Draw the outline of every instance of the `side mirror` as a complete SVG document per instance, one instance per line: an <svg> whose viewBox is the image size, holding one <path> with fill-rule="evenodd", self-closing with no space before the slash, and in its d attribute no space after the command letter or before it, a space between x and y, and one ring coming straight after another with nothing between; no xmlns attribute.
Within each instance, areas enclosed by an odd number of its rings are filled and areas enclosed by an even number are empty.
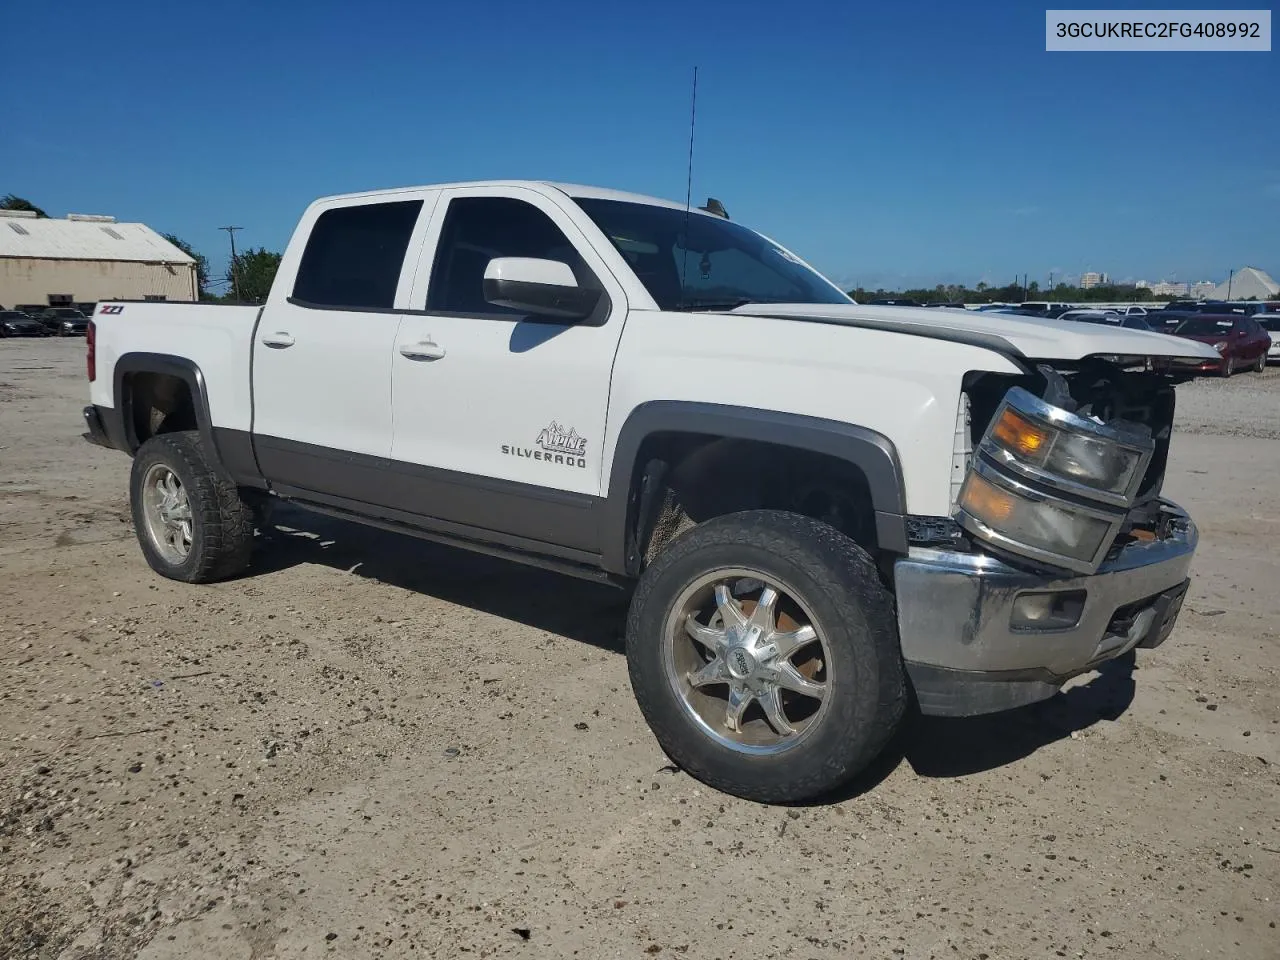
<svg viewBox="0 0 1280 960"><path fill-rule="evenodd" d="M572 321L584 320L590 316L599 301L601 291L580 288L569 265L559 261L537 258L502 257L490 259L484 274L483 289L485 300L495 305L513 309L537 316Z"/></svg>

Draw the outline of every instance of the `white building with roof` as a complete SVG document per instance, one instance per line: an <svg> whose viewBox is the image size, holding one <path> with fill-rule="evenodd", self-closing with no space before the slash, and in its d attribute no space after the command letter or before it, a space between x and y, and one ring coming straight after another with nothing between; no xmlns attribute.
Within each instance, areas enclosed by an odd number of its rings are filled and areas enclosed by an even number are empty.
<svg viewBox="0 0 1280 960"><path fill-rule="evenodd" d="M1190 289L1188 283L1182 282L1161 281L1153 283L1140 280L1135 283L1135 287L1149 289L1154 297L1187 297Z"/></svg>
<svg viewBox="0 0 1280 960"><path fill-rule="evenodd" d="M1268 300L1280 298L1280 286L1264 271L1256 267L1246 266L1237 271L1226 281L1214 288L1208 299L1217 300Z"/></svg>
<svg viewBox="0 0 1280 960"><path fill-rule="evenodd" d="M87 304L114 299L195 301L199 295L195 260L143 223L118 223L114 218L71 214L66 219L40 218L28 211L0 210L0 305L32 309L49 306Z"/></svg>

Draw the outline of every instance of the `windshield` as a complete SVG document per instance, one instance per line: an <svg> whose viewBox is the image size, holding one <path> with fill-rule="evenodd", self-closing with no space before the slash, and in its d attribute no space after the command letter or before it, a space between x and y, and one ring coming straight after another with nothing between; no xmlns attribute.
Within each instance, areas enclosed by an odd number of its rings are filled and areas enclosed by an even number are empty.
<svg viewBox="0 0 1280 960"><path fill-rule="evenodd" d="M574 199L607 237L637 275L661 310L728 309L747 303L787 302L836 304L853 302L846 296L793 255L745 227L717 217L649 204L590 198ZM686 221L689 237L685 239Z"/></svg>
<svg viewBox="0 0 1280 960"><path fill-rule="evenodd" d="M1188 336L1200 336L1223 335L1231 332L1233 323L1232 319L1208 317L1196 317L1187 320L1177 327L1174 332L1179 335Z"/></svg>

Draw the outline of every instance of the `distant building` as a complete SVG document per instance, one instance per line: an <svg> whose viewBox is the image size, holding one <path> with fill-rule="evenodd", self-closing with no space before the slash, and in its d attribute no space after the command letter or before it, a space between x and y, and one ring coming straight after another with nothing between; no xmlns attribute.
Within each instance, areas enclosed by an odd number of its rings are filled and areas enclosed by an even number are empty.
<svg viewBox="0 0 1280 960"><path fill-rule="evenodd" d="M1154 297L1170 297L1183 298L1189 295L1189 285L1184 282L1170 282L1162 281L1154 283L1149 283L1145 281L1136 281L1135 287L1149 289Z"/></svg>
<svg viewBox="0 0 1280 960"><path fill-rule="evenodd" d="M1215 300L1268 300L1280 297L1280 286L1266 272L1254 267L1246 266L1233 273L1229 280L1215 287L1207 298Z"/></svg>
<svg viewBox="0 0 1280 960"><path fill-rule="evenodd" d="M1079 283L1080 288L1085 289L1091 289L1099 286L1108 284L1110 281L1107 274L1089 271L1082 274Z"/></svg>
<svg viewBox="0 0 1280 960"><path fill-rule="evenodd" d="M87 304L113 299L193 301L199 297L195 260L142 223L117 223L114 218L70 214L66 219L38 218L29 212L0 210L0 305L31 309L49 306Z"/></svg>
<svg viewBox="0 0 1280 960"><path fill-rule="evenodd" d="M1196 299L1209 299L1214 290L1217 285L1211 281L1202 281L1191 285L1189 291L1189 296Z"/></svg>

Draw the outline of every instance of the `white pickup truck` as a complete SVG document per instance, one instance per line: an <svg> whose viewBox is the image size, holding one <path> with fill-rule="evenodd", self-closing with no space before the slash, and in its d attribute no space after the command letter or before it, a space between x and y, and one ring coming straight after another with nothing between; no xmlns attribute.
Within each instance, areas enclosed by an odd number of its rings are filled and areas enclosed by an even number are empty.
<svg viewBox="0 0 1280 960"><path fill-rule="evenodd" d="M764 802L807 799L846 784L886 746L913 695L924 713L968 716L1050 698L1067 679L1170 634L1185 591L1197 534L1189 517L1161 496L1180 362L1216 357L1210 347L1153 333L964 311L858 305L784 247L730 220L716 203L700 209L616 191L540 182L482 182L431 186L320 199L305 211L263 307L120 302L99 305L88 337L89 437L132 455L131 508L143 554L160 575L196 583L234 575L248 567L259 507L278 497L306 508L617 584L633 591L625 638L633 691L662 748L691 774L718 788Z"/></svg>

